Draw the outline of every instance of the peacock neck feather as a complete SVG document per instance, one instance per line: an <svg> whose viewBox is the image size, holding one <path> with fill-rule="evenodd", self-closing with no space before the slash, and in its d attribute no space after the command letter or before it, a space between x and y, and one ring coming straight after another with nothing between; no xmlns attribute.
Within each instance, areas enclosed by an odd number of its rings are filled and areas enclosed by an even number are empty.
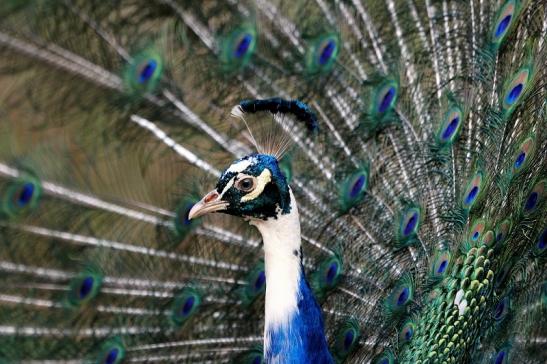
<svg viewBox="0 0 547 364"><path fill-rule="evenodd" d="M298 211L293 194L290 192L291 209L288 213L280 214L275 218L270 218L266 220L254 220L250 223L255 225L261 233L264 244L266 283L264 346L264 354L267 363L333 363L332 359L327 346L320 309L306 280L302 264L300 224Z"/></svg>

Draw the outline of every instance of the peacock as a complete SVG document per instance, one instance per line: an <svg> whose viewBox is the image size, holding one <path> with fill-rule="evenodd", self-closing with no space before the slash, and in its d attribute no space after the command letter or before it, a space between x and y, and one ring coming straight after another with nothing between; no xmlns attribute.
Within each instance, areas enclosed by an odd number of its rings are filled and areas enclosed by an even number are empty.
<svg viewBox="0 0 547 364"><path fill-rule="evenodd" d="M543 0L203 0L1 0L0 17L0 363L159 363L432 363L546 363L547 357L546 185L547 181L547 2Z"/></svg>

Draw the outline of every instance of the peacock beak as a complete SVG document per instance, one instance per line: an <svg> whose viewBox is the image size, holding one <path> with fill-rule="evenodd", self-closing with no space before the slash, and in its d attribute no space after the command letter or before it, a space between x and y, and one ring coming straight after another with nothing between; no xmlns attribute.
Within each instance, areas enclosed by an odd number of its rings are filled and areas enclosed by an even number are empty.
<svg viewBox="0 0 547 364"><path fill-rule="evenodd" d="M204 197L191 208L188 214L188 219L190 220L204 215L209 213L226 210L226 209L229 204L228 202L220 200L220 195L215 189L204 196Z"/></svg>

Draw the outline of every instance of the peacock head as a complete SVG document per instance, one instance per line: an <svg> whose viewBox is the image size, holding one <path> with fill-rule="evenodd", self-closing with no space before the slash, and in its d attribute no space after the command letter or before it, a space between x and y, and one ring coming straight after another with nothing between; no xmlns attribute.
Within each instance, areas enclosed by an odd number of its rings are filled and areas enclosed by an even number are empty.
<svg viewBox="0 0 547 364"><path fill-rule="evenodd" d="M221 175L215 189L208 193L190 209L188 216L189 220L213 212L221 212L236 216L253 219L266 220L270 218L276 218L281 214L286 214L290 212L290 190L286 179L279 166L278 161L274 156L263 154L253 154L233 162Z"/></svg>

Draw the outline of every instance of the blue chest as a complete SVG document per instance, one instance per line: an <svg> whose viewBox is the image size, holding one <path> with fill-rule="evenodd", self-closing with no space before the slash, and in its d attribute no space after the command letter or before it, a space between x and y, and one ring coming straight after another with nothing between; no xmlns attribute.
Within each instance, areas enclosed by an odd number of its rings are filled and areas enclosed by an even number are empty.
<svg viewBox="0 0 547 364"><path fill-rule="evenodd" d="M266 328L266 334L270 336L270 344L265 353L266 363L302 364L303 363L326 364L333 363L324 334L324 328L320 308L315 299L308 284L302 274L299 285L298 304L298 309L292 316L288 326L277 328Z"/></svg>

